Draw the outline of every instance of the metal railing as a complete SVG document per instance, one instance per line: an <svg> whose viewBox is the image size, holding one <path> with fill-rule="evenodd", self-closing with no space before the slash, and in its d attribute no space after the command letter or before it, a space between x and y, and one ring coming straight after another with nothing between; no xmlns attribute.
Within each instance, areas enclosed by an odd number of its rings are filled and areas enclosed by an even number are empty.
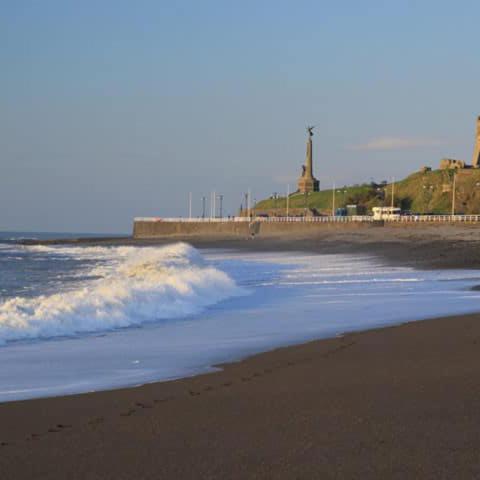
<svg viewBox="0 0 480 480"><path fill-rule="evenodd" d="M465 223L475 223L480 222L480 215L403 215L396 219L384 220L387 221L392 221L404 223L416 223L420 222L443 223L456 223L460 222Z"/></svg>
<svg viewBox="0 0 480 480"><path fill-rule="evenodd" d="M239 222L249 222L253 220L258 220L259 217L231 217L213 218L207 217L203 218L201 217L197 218L193 217L192 218L186 217L165 217L167 218L159 217L135 217L134 222L181 222L188 223L186 222L199 223L216 223Z"/></svg>
<svg viewBox="0 0 480 480"><path fill-rule="evenodd" d="M377 219L372 216L364 215L357 215L353 216L329 216L307 217L236 217L210 218L196 218L172 217L168 218L156 217L135 217L134 222L181 222L204 223L256 222L281 223L358 223L381 221L389 223L480 223L480 215L395 215Z"/></svg>

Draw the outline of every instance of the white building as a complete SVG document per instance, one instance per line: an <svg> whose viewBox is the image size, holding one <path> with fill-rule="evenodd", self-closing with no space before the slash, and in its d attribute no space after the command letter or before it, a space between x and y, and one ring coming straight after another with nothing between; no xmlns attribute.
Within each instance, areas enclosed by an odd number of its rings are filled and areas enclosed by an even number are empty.
<svg viewBox="0 0 480 480"><path fill-rule="evenodd" d="M373 216L374 220L396 220L400 218L401 210L399 207L373 207L372 212L373 210Z"/></svg>

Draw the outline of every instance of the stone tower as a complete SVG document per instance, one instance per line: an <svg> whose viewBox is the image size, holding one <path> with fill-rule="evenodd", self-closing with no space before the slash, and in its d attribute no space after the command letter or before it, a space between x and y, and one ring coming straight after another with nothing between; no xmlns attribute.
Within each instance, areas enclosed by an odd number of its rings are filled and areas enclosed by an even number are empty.
<svg viewBox="0 0 480 480"><path fill-rule="evenodd" d="M298 189L301 193L310 192L314 192L319 191L319 182L313 175L312 143L313 131L313 127L307 127L308 135L306 153L306 158L305 165L302 166L302 174L298 181Z"/></svg>
<svg viewBox="0 0 480 480"><path fill-rule="evenodd" d="M472 165L475 169L480 167L480 117L478 117L477 120L477 126L475 143L473 157L472 161Z"/></svg>

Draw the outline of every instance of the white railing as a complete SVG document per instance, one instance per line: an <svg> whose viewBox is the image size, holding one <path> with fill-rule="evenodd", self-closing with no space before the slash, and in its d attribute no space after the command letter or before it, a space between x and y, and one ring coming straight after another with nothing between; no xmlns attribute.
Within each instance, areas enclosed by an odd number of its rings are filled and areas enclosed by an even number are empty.
<svg viewBox="0 0 480 480"><path fill-rule="evenodd" d="M308 223L337 223L370 222L378 221L372 216L365 216L358 215L354 216L329 216L307 217L236 217L210 218L188 218L180 217L176 218L148 217L135 217L134 222L171 222L214 223L245 222L295 223L299 222ZM480 215L402 215L384 218L380 220L389 223L480 223Z"/></svg>
<svg viewBox="0 0 480 480"><path fill-rule="evenodd" d="M480 222L480 215L404 215L406 216L401 216L397 219L386 221L392 221L404 223L430 222L433 223L453 223L451 222L475 223Z"/></svg>
<svg viewBox="0 0 480 480"><path fill-rule="evenodd" d="M239 217L232 217L212 218L208 217L204 218L198 217L200 218L191 217L193 218L183 217L135 217L134 222L174 222L213 223L238 222L249 222L253 220L257 220L259 218Z"/></svg>

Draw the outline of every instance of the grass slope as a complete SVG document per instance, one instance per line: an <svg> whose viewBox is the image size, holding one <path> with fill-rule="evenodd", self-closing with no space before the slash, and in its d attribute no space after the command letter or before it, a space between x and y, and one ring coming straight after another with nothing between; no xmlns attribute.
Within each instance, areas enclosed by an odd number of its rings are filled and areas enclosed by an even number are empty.
<svg viewBox="0 0 480 480"><path fill-rule="evenodd" d="M428 172L417 172L400 181L395 183L395 205L414 212L423 213L451 213L452 200L453 170L437 170ZM347 187L337 188L335 192L335 207L342 207L348 204L357 204L370 211L373 206L391 205L391 185L364 184ZM456 213L476 214L480 213L480 169L468 169L456 171ZM332 209L333 193L331 189L311 193L307 196L298 193L290 195L289 208L294 209L312 208L322 213L330 213ZM281 214L286 207L286 197L280 197L276 199L272 198L260 201L255 206L255 210Z"/></svg>

